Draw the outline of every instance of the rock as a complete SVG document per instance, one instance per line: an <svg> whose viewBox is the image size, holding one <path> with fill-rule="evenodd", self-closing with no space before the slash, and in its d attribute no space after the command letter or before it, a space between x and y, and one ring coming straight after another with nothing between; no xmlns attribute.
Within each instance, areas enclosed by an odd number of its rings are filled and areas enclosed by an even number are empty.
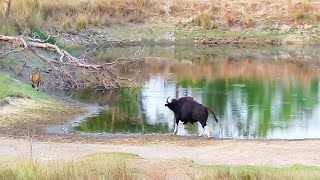
<svg viewBox="0 0 320 180"><path fill-rule="evenodd" d="M290 31L290 30L292 26L293 25L289 25L283 24L285 25L281 25L279 28L280 32L282 33Z"/></svg>
<svg viewBox="0 0 320 180"><path fill-rule="evenodd" d="M271 40L270 43L272 45L280 45L281 43L281 41L279 40Z"/></svg>
<svg viewBox="0 0 320 180"><path fill-rule="evenodd" d="M0 108L2 106L9 105L9 101L7 100L2 100L4 101L0 101Z"/></svg>
<svg viewBox="0 0 320 180"><path fill-rule="evenodd" d="M305 27L304 28L305 30L309 30L309 29L313 28L313 25L309 25L307 24L303 26Z"/></svg>
<svg viewBox="0 0 320 180"><path fill-rule="evenodd" d="M27 95L25 95L21 93L14 93L8 96L10 97L17 98L26 99L30 99L32 98Z"/></svg>
<svg viewBox="0 0 320 180"><path fill-rule="evenodd" d="M175 33L173 32L166 32L163 38L164 40L169 41L173 41L171 42L175 41Z"/></svg>
<svg viewBox="0 0 320 180"><path fill-rule="evenodd" d="M220 45L218 44L227 45L234 45L241 44L241 42L240 37L239 37L235 39L219 38L210 37L204 36L205 37L200 37L196 36L198 37L194 37L194 40L195 44L212 45Z"/></svg>

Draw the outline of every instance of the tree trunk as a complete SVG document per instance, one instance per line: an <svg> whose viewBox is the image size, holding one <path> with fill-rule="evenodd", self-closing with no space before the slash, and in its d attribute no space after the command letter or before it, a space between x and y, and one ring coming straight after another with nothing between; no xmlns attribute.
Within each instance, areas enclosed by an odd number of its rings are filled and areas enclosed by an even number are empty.
<svg viewBox="0 0 320 180"><path fill-rule="evenodd" d="M6 20L8 20L11 7L11 0L7 0L7 6L6 10L5 15Z"/></svg>

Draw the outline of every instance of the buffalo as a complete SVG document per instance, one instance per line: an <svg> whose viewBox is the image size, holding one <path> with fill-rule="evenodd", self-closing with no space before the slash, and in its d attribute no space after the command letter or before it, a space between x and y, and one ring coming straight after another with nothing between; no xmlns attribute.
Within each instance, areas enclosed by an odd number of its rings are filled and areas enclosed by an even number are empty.
<svg viewBox="0 0 320 180"><path fill-rule="evenodd" d="M208 110L212 113L217 123L218 123L218 121L213 111L208 108L197 102L191 97L183 97L177 100L178 99L172 99L170 103L169 100L168 102L169 96L166 101L167 104L164 105L174 112L176 122L174 130L174 134L177 132L179 120L183 122L183 124L189 123L194 124L194 123L200 121L198 122L202 125L203 131L198 135L201 136L203 134L207 126ZM208 131L208 136L210 136L209 132Z"/></svg>

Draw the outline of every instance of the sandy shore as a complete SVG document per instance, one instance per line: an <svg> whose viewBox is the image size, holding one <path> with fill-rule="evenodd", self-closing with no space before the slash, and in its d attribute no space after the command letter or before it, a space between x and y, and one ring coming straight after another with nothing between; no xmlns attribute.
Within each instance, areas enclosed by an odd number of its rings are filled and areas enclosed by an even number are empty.
<svg viewBox="0 0 320 180"><path fill-rule="evenodd" d="M129 143L103 142L90 143L82 142L75 142L69 143L46 141L40 141L36 140L1 137L0 142L1 146L0 151L0 156L25 157L31 157L44 160L67 160L76 158L85 155L98 152L123 152L134 153L147 160L174 160L179 159L190 160L202 164L247 165L272 166L280 167L295 164L313 165L320 166L320 156L318 152L320 151L320 140L285 141L284 140L278 141L236 140L213 140L209 141L206 139L202 140L181 138L181 144L175 137L174 143L166 142L160 142L152 144L146 144L141 141L141 144L137 143L133 144ZM194 140L196 145L187 145L184 141L189 140L191 144ZM207 142L207 145L199 144L199 141ZM136 137L142 139L144 137ZM125 141L124 137L121 141Z"/></svg>

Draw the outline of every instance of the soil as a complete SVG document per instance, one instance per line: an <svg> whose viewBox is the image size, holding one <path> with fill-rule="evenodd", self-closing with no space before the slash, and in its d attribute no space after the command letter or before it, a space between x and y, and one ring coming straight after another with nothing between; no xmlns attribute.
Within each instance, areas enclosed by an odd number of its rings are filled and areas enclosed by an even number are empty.
<svg viewBox="0 0 320 180"><path fill-rule="evenodd" d="M311 165L320 166L320 141L318 140L225 140L202 138L191 138L172 136L159 136L113 137L98 138L86 137L54 137L52 134L47 136L39 138L15 138L1 137L0 140L1 147L0 152L0 156L12 156L27 157L31 155L30 151L32 148L32 156L39 159L48 160L73 159L83 155L99 152L126 152L136 154L147 160L176 160L180 159L192 161L200 164L215 165L246 165L269 166L279 167L284 166L289 166L295 164Z"/></svg>

